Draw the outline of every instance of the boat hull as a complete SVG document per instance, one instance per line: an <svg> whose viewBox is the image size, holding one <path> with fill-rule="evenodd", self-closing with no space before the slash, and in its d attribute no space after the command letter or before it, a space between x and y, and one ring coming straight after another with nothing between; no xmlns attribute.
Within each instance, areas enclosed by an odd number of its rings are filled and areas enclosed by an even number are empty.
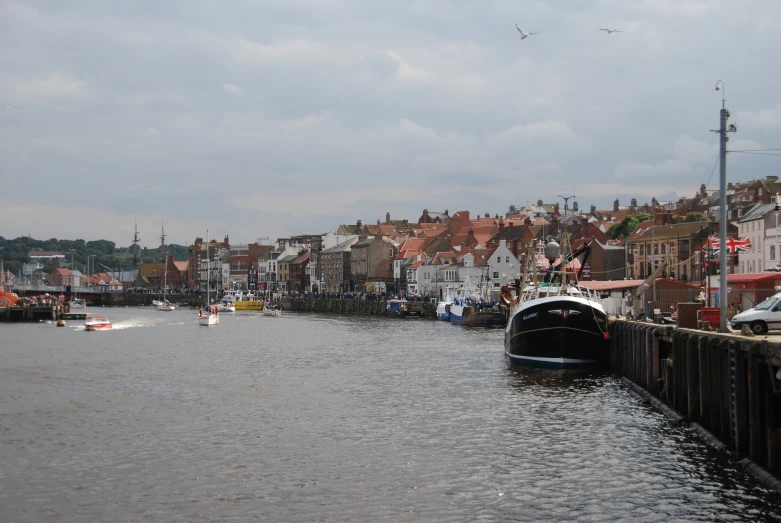
<svg viewBox="0 0 781 523"><path fill-rule="evenodd" d="M439 302L436 311L437 319L441 321L451 321L450 316L450 312L451 302Z"/></svg>
<svg viewBox="0 0 781 523"><path fill-rule="evenodd" d="M219 324L220 322L219 316L215 314L208 314L200 317L199 320L199 324L202 326L213 326Z"/></svg>
<svg viewBox="0 0 781 523"><path fill-rule="evenodd" d="M504 327L506 323L504 314L498 311L483 311L477 310L477 307L473 305L464 306L456 305L451 305L450 310L450 322L456 325L460 325L468 327L480 327L485 328L500 327Z"/></svg>
<svg viewBox="0 0 781 523"><path fill-rule="evenodd" d="M583 298L555 297L526 303L513 314L508 323L505 332L505 352L511 364L536 367L557 368L574 368L601 364L606 362L608 354L607 317L601 306Z"/></svg>
<svg viewBox="0 0 781 523"><path fill-rule="evenodd" d="M255 310L259 311L263 309L263 303L260 301L237 301L233 303L236 311L251 310Z"/></svg>

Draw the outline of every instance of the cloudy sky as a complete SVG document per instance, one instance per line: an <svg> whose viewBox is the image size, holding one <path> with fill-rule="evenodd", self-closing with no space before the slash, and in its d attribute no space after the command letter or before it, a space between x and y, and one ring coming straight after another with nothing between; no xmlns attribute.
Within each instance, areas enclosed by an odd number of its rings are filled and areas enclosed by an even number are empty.
<svg viewBox="0 0 781 523"><path fill-rule="evenodd" d="M473 0L202 0L117 2L101 0L0 0L0 235L10 237L108 239L127 246L137 217L143 245L156 246L163 221L171 243L190 244L196 235L230 236L233 243L334 230L339 223L372 222L385 217L418 219L421 209L505 213L510 205L576 193L580 207L612 208L613 199L646 201L692 195L702 182L718 188L716 134L721 96L713 87L720 78L726 83L727 105L740 131L729 140L734 150L781 148L781 70L777 63L781 40L781 3L776 0L499 1ZM781 174L781 156L730 154L727 173L731 182ZM540 33L521 41L515 23L528 32ZM598 28L621 29L609 36Z"/></svg>

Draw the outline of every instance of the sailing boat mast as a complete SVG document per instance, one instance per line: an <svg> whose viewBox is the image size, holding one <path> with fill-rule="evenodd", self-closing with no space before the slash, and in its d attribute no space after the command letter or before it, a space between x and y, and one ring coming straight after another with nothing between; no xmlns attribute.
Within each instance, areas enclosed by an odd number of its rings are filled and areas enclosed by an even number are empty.
<svg viewBox="0 0 781 523"><path fill-rule="evenodd" d="M167 283L167 255L168 257L167 248L165 242L164 226L161 221L161 247L163 251L163 260L164 264L163 279L163 286L162 291L163 303L165 304L166 300L165 296Z"/></svg>
<svg viewBox="0 0 781 523"><path fill-rule="evenodd" d="M138 264L138 253L139 251L138 246L140 239L138 232L137 225L137 218L135 221L135 229L134 236L132 244L133 244L133 270L132 277L135 282L137 274Z"/></svg>
<svg viewBox="0 0 781 523"><path fill-rule="evenodd" d="M207 228L206 235L206 249L207 269L206 273L207 277L207 298L206 302L207 308L210 307L210 291L211 269L211 258L209 252L209 244L208 235L209 231Z"/></svg>

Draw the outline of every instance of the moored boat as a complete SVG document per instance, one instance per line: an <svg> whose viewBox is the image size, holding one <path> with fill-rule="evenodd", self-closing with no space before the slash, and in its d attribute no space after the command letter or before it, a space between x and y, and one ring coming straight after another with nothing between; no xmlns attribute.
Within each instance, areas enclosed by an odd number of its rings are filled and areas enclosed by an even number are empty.
<svg viewBox="0 0 781 523"><path fill-rule="evenodd" d="M224 302L234 307L235 311L255 310L259 311L263 309L263 303L260 296L253 292L249 291L243 291L227 290L222 302Z"/></svg>
<svg viewBox="0 0 781 523"><path fill-rule="evenodd" d="M422 317L422 308L418 302L411 302L404 299L392 299L387 302L386 309L388 310L389 314L404 318L418 318Z"/></svg>
<svg viewBox="0 0 781 523"><path fill-rule="evenodd" d="M106 316L96 316L96 317L89 319L85 321L85 330L90 331L107 330L113 327L111 323Z"/></svg>
<svg viewBox="0 0 781 523"><path fill-rule="evenodd" d="M72 298L69 303L69 310L82 309L86 308L86 303L84 299L78 298Z"/></svg>
<svg viewBox="0 0 781 523"><path fill-rule="evenodd" d="M587 259L590 248L588 245L559 258L560 246L552 240L545 246L545 257L550 261L550 268L542 273L542 281L538 281L535 248L533 243L525 257L534 268L531 283L522 287L519 283L515 297L503 294L503 298L509 309L509 315L505 330L505 353L512 364L540 367L565 368L588 366L603 363L608 355L607 315L597 293L578 284L578 273L566 271L572 259L584 253ZM521 283L526 281L527 271L525 267ZM566 234L561 242L566 242Z"/></svg>

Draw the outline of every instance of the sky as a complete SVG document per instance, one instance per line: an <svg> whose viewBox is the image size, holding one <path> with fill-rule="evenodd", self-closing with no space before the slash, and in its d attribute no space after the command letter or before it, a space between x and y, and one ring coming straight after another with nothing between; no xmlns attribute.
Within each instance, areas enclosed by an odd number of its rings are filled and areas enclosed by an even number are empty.
<svg viewBox="0 0 781 523"><path fill-rule="evenodd" d="M575 195L581 209L611 209L616 198L623 204L694 196L702 182L717 190L719 183L717 130L723 93L738 132L730 137L729 150L781 149L781 70L776 62L781 43L781 3L776 0L564 0L560 1L412 0L188 0L116 2L101 0L0 0L0 236L96 240L107 239L127 247L137 220L142 246L157 247L163 224L170 243L191 244L197 236L230 237L231 243L268 242L282 236L331 232L342 223L375 223L386 216L417 221L423 210L502 214L511 206ZM730 153L726 164L730 182L781 174L781 155ZM514 25L536 34L522 40ZM620 29L610 35L598 28ZM726 89L713 89L721 79Z"/></svg>

